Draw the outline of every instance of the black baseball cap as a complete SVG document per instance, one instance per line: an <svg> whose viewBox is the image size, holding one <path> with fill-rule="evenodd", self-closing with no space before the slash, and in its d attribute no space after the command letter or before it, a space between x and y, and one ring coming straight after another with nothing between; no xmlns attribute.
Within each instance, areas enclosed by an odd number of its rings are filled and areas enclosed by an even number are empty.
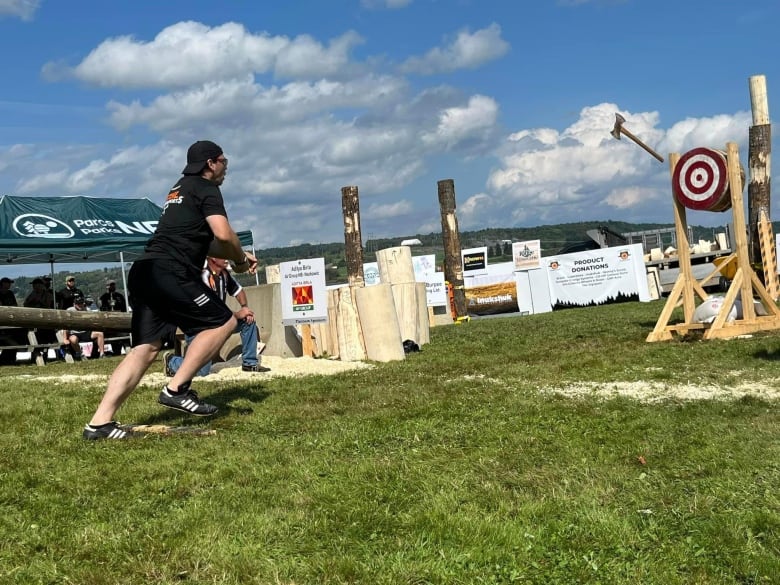
<svg viewBox="0 0 780 585"><path fill-rule="evenodd" d="M206 140L202 140L194 143L189 147L187 154L187 164L181 174L188 175L193 175L200 174L208 160L213 160L219 157L223 152L222 148L214 142Z"/></svg>

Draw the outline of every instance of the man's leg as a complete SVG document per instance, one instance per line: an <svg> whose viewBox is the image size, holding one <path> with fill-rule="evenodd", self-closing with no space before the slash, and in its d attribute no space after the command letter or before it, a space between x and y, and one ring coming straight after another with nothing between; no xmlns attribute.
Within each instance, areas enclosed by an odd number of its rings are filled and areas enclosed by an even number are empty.
<svg viewBox="0 0 780 585"><path fill-rule="evenodd" d="M232 333L236 326L236 319L232 317L221 326L216 328L203 330L197 334L189 345L183 360L175 374L169 383L167 387L175 391L182 385L189 383L202 367L206 365L225 342Z"/></svg>
<svg viewBox="0 0 780 585"><path fill-rule="evenodd" d="M169 355L174 352L168 352L165 356L165 372L167 376L173 377L179 369L184 359L184 356L174 355ZM210 372L212 363L210 359L196 374L196 376L206 377ZM192 343L194 336L185 336L187 347Z"/></svg>
<svg viewBox="0 0 780 585"><path fill-rule="evenodd" d="M160 341L155 344L145 344L134 347L123 359L110 378L108 383L108 387L95 413L91 420L89 425L101 425L111 421L119 408L138 384L146 371L156 358L161 346Z"/></svg>
<svg viewBox="0 0 780 585"><path fill-rule="evenodd" d="M259 362L257 351L258 331L255 323L249 323L245 320L240 320L237 327L242 343L242 365L247 366L257 366Z"/></svg>

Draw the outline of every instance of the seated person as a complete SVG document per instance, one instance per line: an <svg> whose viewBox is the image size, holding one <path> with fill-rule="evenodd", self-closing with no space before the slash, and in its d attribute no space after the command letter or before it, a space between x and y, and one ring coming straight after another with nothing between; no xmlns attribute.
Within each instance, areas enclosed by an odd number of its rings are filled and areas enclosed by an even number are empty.
<svg viewBox="0 0 780 585"><path fill-rule="evenodd" d="M93 357L104 357L104 332L96 331L66 330L63 333L63 338L66 342L64 349L70 352L74 359L80 360L84 357L79 343L93 341ZM78 294L73 297L74 305L65 310L70 311L86 311L86 301L83 296ZM95 346L100 355L95 356Z"/></svg>
<svg viewBox="0 0 780 585"><path fill-rule="evenodd" d="M54 306L52 290L46 288L46 281L42 278L35 278L32 282L32 290L24 300L24 307L33 308L52 309ZM36 338L39 343L52 343L56 342L56 333L54 329L49 329L37 328L36 333Z"/></svg>

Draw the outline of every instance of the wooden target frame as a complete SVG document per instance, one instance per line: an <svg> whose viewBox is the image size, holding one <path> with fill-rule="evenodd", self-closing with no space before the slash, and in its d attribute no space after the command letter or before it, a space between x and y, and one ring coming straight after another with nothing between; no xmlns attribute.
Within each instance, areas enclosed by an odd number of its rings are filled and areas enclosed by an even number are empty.
<svg viewBox="0 0 780 585"><path fill-rule="evenodd" d="M780 310L772 297L758 278L750 263L742 192L744 181L740 164L737 144L730 142L726 146L727 175L736 244L734 251L707 276L699 282L693 276L691 267L686 212L685 208L676 195L680 174L674 175L677 165L681 158L678 153L670 154L669 159L672 182L675 224L680 272L654 329L646 338L647 342L670 340L675 333L683 335L696 330L704 330L703 339L728 338L759 331L780 329ZM730 266L736 266L736 271L717 316L711 324L694 323L695 295L703 301L710 296L702 288L707 282ZM727 317L739 296L742 306L742 318L727 323ZM684 322L672 325L668 324L674 309L681 304L684 312ZM754 304L756 296L768 315L757 316Z"/></svg>

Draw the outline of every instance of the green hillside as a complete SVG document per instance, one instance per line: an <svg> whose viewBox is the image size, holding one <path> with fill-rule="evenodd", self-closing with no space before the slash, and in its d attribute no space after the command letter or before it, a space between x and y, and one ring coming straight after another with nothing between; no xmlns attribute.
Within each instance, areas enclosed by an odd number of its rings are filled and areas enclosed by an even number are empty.
<svg viewBox="0 0 780 585"><path fill-rule="evenodd" d="M646 223L639 224L615 221L590 221L521 228L491 228L474 231L461 231L460 236L461 248L488 246L490 263L509 261L511 257L511 246L509 242L540 239L543 255L552 255L569 245L588 240L587 231L604 227L617 234L674 227L670 224ZM328 284L347 282L344 242L334 242L262 249L256 250L261 265L260 282L264 283L264 271L261 267L298 259L324 257ZM364 247L364 262L371 262L376 260L376 251L400 245L401 240L417 238L423 243L413 248L414 255L435 254L439 265L443 260L443 240L440 232L425 234L408 234L390 238L377 238L366 241ZM105 290L105 282L111 278L117 281L118 289L122 289L122 276L120 268L114 267L74 273L64 264L56 265L54 288L58 291L64 284L66 275L73 273L77 278L77 285L88 295L96 300ZM31 289L31 277L19 276L13 287L20 305ZM715 232L724 229L691 225L693 240L704 239L713 240ZM239 275L238 279L244 285L255 284L255 277L246 275ZM48 274L48 266L41 264L41 274Z"/></svg>

